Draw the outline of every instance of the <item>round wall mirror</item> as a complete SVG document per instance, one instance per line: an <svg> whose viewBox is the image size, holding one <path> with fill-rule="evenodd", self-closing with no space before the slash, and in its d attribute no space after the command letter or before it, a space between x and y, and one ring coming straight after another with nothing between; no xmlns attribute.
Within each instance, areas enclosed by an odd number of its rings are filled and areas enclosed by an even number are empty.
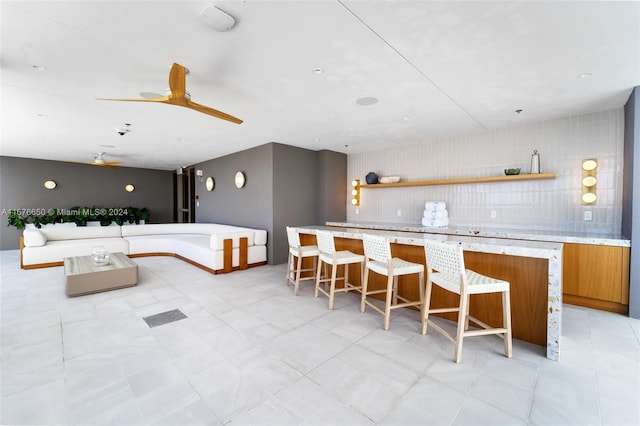
<svg viewBox="0 0 640 426"><path fill-rule="evenodd" d="M207 191L211 191L213 190L215 186L215 182L213 178L211 177L207 177L205 184Z"/></svg>

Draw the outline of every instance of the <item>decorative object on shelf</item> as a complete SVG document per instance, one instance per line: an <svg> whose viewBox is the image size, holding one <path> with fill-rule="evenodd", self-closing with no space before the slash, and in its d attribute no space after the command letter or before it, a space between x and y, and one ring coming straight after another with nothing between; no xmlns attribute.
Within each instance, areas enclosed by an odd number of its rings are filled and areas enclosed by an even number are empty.
<svg viewBox="0 0 640 426"><path fill-rule="evenodd" d="M195 173L198 178L200 182L203 182L203 170L199 169L196 169Z"/></svg>
<svg viewBox="0 0 640 426"><path fill-rule="evenodd" d="M109 264L110 260L109 253L104 246L94 246L91 250L91 260L94 266L105 266Z"/></svg>
<svg viewBox="0 0 640 426"><path fill-rule="evenodd" d="M532 155L531 158L530 173L533 174L541 173L540 166L540 155L538 151L534 150Z"/></svg>
<svg viewBox="0 0 640 426"><path fill-rule="evenodd" d="M207 177L205 184L206 190L210 192L211 191L215 188L215 180L211 177Z"/></svg>
<svg viewBox="0 0 640 426"><path fill-rule="evenodd" d="M49 190L52 190L56 188L57 184L55 181L51 180L48 180L44 182L44 187Z"/></svg>
<svg viewBox="0 0 640 426"><path fill-rule="evenodd" d="M368 185L369 184L374 184L378 183L378 178L377 174L373 172L370 172L366 175L365 179Z"/></svg>
<svg viewBox="0 0 640 426"><path fill-rule="evenodd" d="M510 168L504 170L505 175L519 175L521 170L520 168Z"/></svg>
<svg viewBox="0 0 640 426"><path fill-rule="evenodd" d="M352 198L351 202L353 206L359 206L360 204L360 180L358 179L354 179L351 183L352 187L352 191L351 192Z"/></svg>
<svg viewBox="0 0 640 426"><path fill-rule="evenodd" d="M133 192L135 189L134 185L130 184L126 184L128 185L125 185L125 190L128 192Z"/></svg>
<svg viewBox="0 0 640 426"><path fill-rule="evenodd" d="M588 159L583 161L582 166L582 204L586 205L590 205L595 204L597 200L596 191L596 185L597 181L596 177L597 161L596 159Z"/></svg>
<svg viewBox="0 0 640 426"><path fill-rule="evenodd" d="M379 178L379 183L396 183L400 181L400 177L398 176L384 176Z"/></svg>
<svg viewBox="0 0 640 426"><path fill-rule="evenodd" d="M235 176L235 185L238 189L242 188L245 184L246 178L245 179L245 175L242 171L238 171Z"/></svg>

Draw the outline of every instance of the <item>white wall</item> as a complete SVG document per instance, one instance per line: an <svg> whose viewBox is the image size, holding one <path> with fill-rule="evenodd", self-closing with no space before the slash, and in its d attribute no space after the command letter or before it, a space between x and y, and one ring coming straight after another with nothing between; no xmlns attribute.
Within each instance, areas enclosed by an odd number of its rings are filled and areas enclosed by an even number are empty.
<svg viewBox="0 0 640 426"><path fill-rule="evenodd" d="M445 200L449 211L450 225L501 228L608 233L619 234L621 226L624 118L624 108L610 110L458 136L425 141L388 149L348 155L348 180L359 178L364 185L367 172L374 171L380 176L400 176L405 181L502 175L505 168L522 167L521 173L529 173L531 154L535 148L541 153L541 172L552 172L557 175L555 180L387 188L377 189L362 189L359 212L349 204L347 210L347 220L351 222L379 222L420 224L424 203L428 200ZM597 204L592 206L581 205L582 185L581 161L588 158L596 158L598 162ZM584 221L582 213L587 210L593 211L593 221ZM496 211L496 219L489 218L492 210Z"/></svg>

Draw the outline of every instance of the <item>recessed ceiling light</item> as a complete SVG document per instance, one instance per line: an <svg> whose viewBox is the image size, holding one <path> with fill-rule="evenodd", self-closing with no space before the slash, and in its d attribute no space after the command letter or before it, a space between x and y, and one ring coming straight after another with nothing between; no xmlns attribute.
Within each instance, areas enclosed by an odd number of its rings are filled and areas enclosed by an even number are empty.
<svg viewBox="0 0 640 426"><path fill-rule="evenodd" d="M513 112L517 113L515 114L518 115L524 111L522 109L518 109Z"/></svg>
<svg viewBox="0 0 640 426"><path fill-rule="evenodd" d="M578 76L579 78L584 79L582 78L587 78L593 75L592 73L588 72L587 73L583 73Z"/></svg>
<svg viewBox="0 0 640 426"><path fill-rule="evenodd" d="M42 66L36 65L32 65L32 68L40 71L47 71L47 68Z"/></svg>
<svg viewBox="0 0 640 426"><path fill-rule="evenodd" d="M410 117L406 116L402 117L402 120L405 121L409 121L410 119Z"/></svg>
<svg viewBox="0 0 640 426"><path fill-rule="evenodd" d="M323 68L318 67L313 69L313 73L318 75L323 74L324 71Z"/></svg>
<svg viewBox="0 0 640 426"><path fill-rule="evenodd" d="M378 99L373 97L363 97L356 100L356 103L363 106L372 105L378 102Z"/></svg>
<svg viewBox="0 0 640 426"><path fill-rule="evenodd" d="M42 113L37 114L38 117L43 118L47 118L48 116L49 115Z"/></svg>

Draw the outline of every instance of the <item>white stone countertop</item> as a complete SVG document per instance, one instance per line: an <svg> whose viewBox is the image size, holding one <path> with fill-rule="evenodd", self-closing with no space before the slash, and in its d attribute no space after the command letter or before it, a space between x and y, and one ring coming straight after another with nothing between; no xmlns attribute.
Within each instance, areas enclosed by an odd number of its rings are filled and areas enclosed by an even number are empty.
<svg viewBox="0 0 640 426"><path fill-rule="evenodd" d="M571 243L630 247L632 241L620 235L555 231L510 229L456 226L450 226L441 228L433 227L426 227L412 224L371 222L326 222L326 226L395 231L462 236L499 238L521 240L554 242L561 243Z"/></svg>
<svg viewBox="0 0 640 426"><path fill-rule="evenodd" d="M491 238L479 235L475 236L442 233L438 235L422 232L409 232L402 230L377 229L356 224L358 226L349 227L344 224L332 225L336 222L328 222L326 226L299 226L294 228L297 232L305 234L315 234L317 230L328 230L336 237L362 240L363 229L368 229L366 233L384 235L393 243L408 245L424 246L424 239L437 239L461 244L464 250L486 253L548 259L548 281L547 292L548 296L547 317L547 358L558 361L560 354L561 320L562 300L562 257L563 243L521 239Z"/></svg>

